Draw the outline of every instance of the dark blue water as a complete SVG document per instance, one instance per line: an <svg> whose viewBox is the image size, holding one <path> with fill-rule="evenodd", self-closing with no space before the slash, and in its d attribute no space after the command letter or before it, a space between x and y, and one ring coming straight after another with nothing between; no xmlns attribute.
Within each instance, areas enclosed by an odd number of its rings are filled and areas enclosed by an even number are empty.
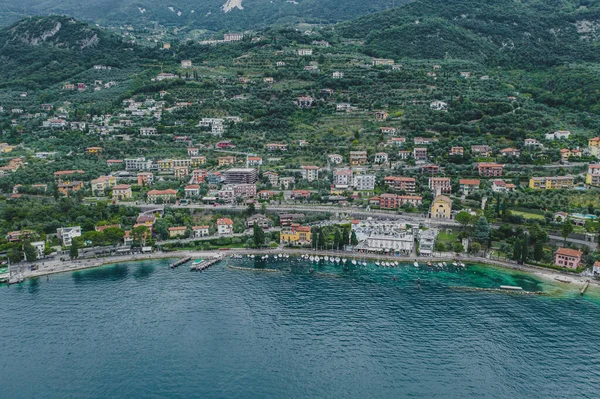
<svg viewBox="0 0 600 399"><path fill-rule="evenodd" d="M503 283L521 284L528 289L545 289L544 284L529 276L476 266L463 270L430 271L409 266L395 269L324 267L309 275L307 263L293 262L266 265L282 269L281 273L248 272L217 266L204 273L190 273L186 266L170 271L167 260L125 264L28 281L19 286L0 286L0 302L4 310L0 330L2 349L0 364L2 398L463 398L599 398L600 352L597 347L600 330L600 307L597 302L571 293L538 297L458 290L449 286L464 285L490 287ZM422 277L422 289L416 289L415 277ZM252 266L246 260L239 265Z"/></svg>

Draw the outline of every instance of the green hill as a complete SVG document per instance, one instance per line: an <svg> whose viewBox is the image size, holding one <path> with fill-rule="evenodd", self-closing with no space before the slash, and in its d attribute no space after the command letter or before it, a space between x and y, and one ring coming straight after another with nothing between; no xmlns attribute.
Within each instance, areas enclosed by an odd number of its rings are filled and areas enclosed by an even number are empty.
<svg viewBox="0 0 600 399"><path fill-rule="evenodd" d="M572 0L420 0L396 9L363 17L351 22L340 24L337 30L342 36L364 40L366 52L372 55L397 58L465 59L492 64L519 66L553 65L574 61L599 61L599 56L597 39L600 34L600 2L593 0L584 1Z"/></svg>
<svg viewBox="0 0 600 399"><path fill-rule="evenodd" d="M65 17L25 18L24 19L0 31L0 87L17 86L24 88L36 88L65 80L97 64L109 65L118 67L128 62L134 56L130 45L126 45L117 37L101 30Z"/></svg>

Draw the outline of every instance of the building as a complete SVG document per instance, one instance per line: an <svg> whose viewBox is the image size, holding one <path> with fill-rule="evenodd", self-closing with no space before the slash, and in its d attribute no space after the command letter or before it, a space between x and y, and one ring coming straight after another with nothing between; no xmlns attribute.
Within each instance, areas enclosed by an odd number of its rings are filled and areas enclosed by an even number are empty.
<svg viewBox="0 0 600 399"><path fill-rule="evenodd" d="M247 157L247 165L250 166L261 166L263 165L263 161L262 157L249 157L251 156Z"/></svg>
<svg viewBox="0 0 600 399"><path fill-rule="evenodd" d="M58 238L62 241L62 245L66 247L71 246L74 238L81 236L81 226L74 226L72 227L57 228L57 234Z"/></svg>
<svg viewBox="0 0 600 399"><path fill-rule="evenodd" d="M416 160L427 160L427 148L421 147L415 147L413 150L413 158Z"/></svg>
<svg viewBox="0 0 600 399"><path fill-rule="evenodd" d="M593 165L589 165L588 167L588 171L586 175L586 184L596 186L600 186L600 164L595 164Z"/></svg>
<svg viewBox="0 0 600 399"><path fill-rule="evenodd" d="M132 192L131 185L125 184L121 184L113 187L112 192L113 201L114 200L120 200L129 199L133 197Z"/></svg>
<svg viewBox="0 0 600 399"><path fill-rule="evenodd" d="M370 192L374 191L376 183L376 176L367 174L359 174L353 177L353 184L356 190L363 192Z"/></svg>
<svg viewBox="0 0 600 399"><path fill-rule="evenodd" d="M464 154L464 148L460 146L453 146L450 151L449 154L451 156L463 156Z"/></svg>
<svg viewBox="0 0 600 399"><path fill-rule="evenodd" d="M478 166L478 171L480 176L489 177L498 177L502 176L503 169L503 165L502 164L490 163L479 163Z"/></svg>
<svg viewBox="0 0 600 399"><path fill-rule="evenodd" d="M503 180L496 179L498 180L492 180L492 185L491 187L493 192L501 193L511 191L513 191L516 187L515 185L511 183L507 183Z"/></svg>
<svg viewBox="0 0 600 399"><path fill-rule="evenodd" d="M147 201L151 203L155 203L159 201L170 203L176 199L177 191L173 189L168 189L164 190L152 190L148 191L147 196Z"/></svg>
<svg viewBox="0 0 600 399"><path fill-rule="evenodd" d="M157 133L157 129L152 127L141 127L139 131L141 136L155 136L159 133Z"/></svg>
<svg viewBox="0 0 600 399"><path fill-rule="evenodd" d="M590 154L591 155L600 158L600 136L596 137L595 137L588 140L588 150Z"/></svg>
<svg viewBox="0 0 600 399"><path fill-rule="evenodd" d="M125 166L126 171L149 170L152 168L152 162L151 160L147 160L143 157L139 157L141 158L130 159L126 159L124 160Z"/></svg>
<svg viewBox="0 0 600 399"><path fill-rule="evenodd" d="M570 158L581 158L583 154L582 150L577 149L573 149L573 150L566 148L564 148L560 150L561 161L564 162L568 162Z"/></svg>
<svg viewBox="0 0 600 399"><path fill-rule="evenodd" d="M443 193L452 193L452 187L450 178L446 177L430 177L428 186L430 190L436 195Z"/></svg>
<svg viewBox="0 0 600 399"><path fill-rule="evenodd" d="M372 65L375 66L393 66L395 62L393 59L376 58L372 58Z"/></svg>
<svg viewBox="0 0 600 399"><path fill-rule="evenodd" d="M311 235L311 231L310 227L306 226L302 226L297 224L293 224L290 226L282 229L280 233L280 243L284 245L288 245L292 246L299 245L310 245L312 241Z"/></svg>
<svg viewBox="0 0 600 399"><path fill-rule="evenodd" d="M72 181L70 182L66 181L58 184L58 191L64 195L68 197L70 193L70 192L77 191L81 190L83 187L83 182L79 181Z"/></svg>
<svg viewBox="0 0 600 399"><path fill-rule="evenodd" d="M184 237L188 228L185 226L178 226L176 227L169 227L168 230L169 234L169 238L175 238Z"/></svg>
<svg viewBox="0 0 600 399"><path fill-rule="evenodd" d="M369 252L390 253L408 255L412 253L414 248L414 239L413 230L404 223L400 221L390 220L366 220L360 221L356 220L352 222L352 230L359 242L353 249L360 252Z"/></svg>
<svg viewBox="0 0 600 399"><path fill-rule="evenodd" d="M192 61L190 60L182 60L181 63L181 68L192 68Z"/></svg>
<svg viewBox="0 0 600 399"><path fill-rule="evenodd" d="M439 172L440 167L438 165L434 164L429 164L425 165L422 165L421 170L423 174L432 175L438 174Z"/></svg>
<svg viewBox="0 0 600 399"><path fill-rule="evenodd" d="M137 174L137 185L140 186L151 186L154 180L154 176L153 173L149 172L142 172Z"/></svg>
<svg viewBox="0 0 600 399"><path fill-rule="evenodd" d="M553 176L549 177L534 177L530 178L529 183L529 188L534 189L544 190L557 189L572 189L574 186L574 178L571 176Z"/></svg>
<svg viewBox="0 0 600 399"><path fill-rule="evenodd" d="M253 228L255 224L264 229L268 229L271 227L272 223L270 219L264 215L260 214L256 214L251 216L246 220L246 228L249 229Z"/></svg>
<svg viewBox="0 0 600 399"><path fill-rule="evenodd" d="M422 204L422 196L414 196L400 195L385 193L378 196L378 204L380 208L385 209L395 209L401 207L402 205L409 204L416 207Z"/></svg>
<svg viewBox="0 0 600 399"><path fill-rule="evenodd" d="M540 143L537 139L531 138L526 138L524 141L524 145L525 147L534 148L543 148L543 144Z"/></svg>
<svg viewBox="0 0 600 399"><path fill-rule="evenodd" d="M117 184L117 178L113 176L101 176L95 179L90 182L91 186L91 190L94 195L102 195L107 190L116 186Z"/></svg>
<svg viewBox="0 0 600 399"><path fill-rule="evenodd" d="M515 157L520 157L520 152L518 149L509 147L510 148L505 148L501 150L500 149L500 154L504 157L512 156Z"/></svg>
<svg viewBox="0 0 600 399"><path fill-rule="evenodd" d="M388 162L388 154L384 152L380 152L375 154L374 161L375 164L383 164Z"/></svg>
<svg viewBox="0 0 600 399"><path fill-rule="evenodd" d="M384 121L388 119L389 117L389 113L385 111L381 110L375 112L375 116L377 121Z"/></svg>
<svg viewBox="0 0 600 399"><path fill-rule="evenodd" d="M329 154L328 157L330 163L335 165L340 164L343 162L343 158L341 155L337 154Z"/></svg>
<svg viewBox="0 0 600 399"><path fill-rule="evenodd" d="M185 197L188 198L198 197L200 194L200 185L196 184L191 184L193 185L186 185L184 189Z"/></svg>
<svg viewBox="0 0 600 399"><path fill-rule="evenodd" d="M350 151L349 161L351 165L355 166L359 165L363 165L367 164L368 159L367 158L367 152L365 151Z"/></svg>
<svg viewBox="0 0 600 399"><path fill-rule="evenodd" d="M397 129L393 127L380 127L380 129L379 129L382 134L393 135L394 135L397 133Z"/></svg>
<svg viewBox="0 0 600 399"><path fill-rule="evenodd" d="M572 269L577 269L581 264L583 252L578 250L566 248L559 248L555 253L555 264L558 266L567 268Z"/></svg>
<svg viewBox="0 0 600 399"><path fill-rule="evenodd" d="M452 201L449 197L442 195L437 195L434 199L431 206L430 215L431 218L452 219Z"/></svg>
<svg viewBox="0 0 600 399"><path fill-rule="evenodd" d="M297 102L296 102L299 108L307 108L311 107L314 101L314 100L312 97L308 96L300 96L297 98Z"/></svg>
<svg viewBox="0 0 600 399"><path fill-rule="evenodd" d="M546 133L545 136L546 140L556 140L569 139L571 135L571 132L566 130L559 130L561 131L556 131L552 133Z"/></svg>
<svg viewBox="0 0 600 399"><path fill-rule="evenodd" d="M236 157L234 156L225 156L223 157L219 157L217 158L219 167L226 166L234 165L236 161Z"/></svg>
<svg viewBox="0 0 600 399"><path fill-rule="evenodd" d="M319 179L319 169L321 169L317 166L301 166L301 169L302 177L310 182L314 181Z"/></svg>
<svg viewBox="0 0 600 399"><path fill-rule="evenodd" d="M419 240L419 255L424 256L432 256L435 248L435 244L438 233L437 230L432 228L427 230L420 230L418 238Z"/></svg>
<svg viewBox="0 0 600 399"><path fill-rule="evenodd" d="M294 186L295 184L295 178L292 176L288 177L283 177L279 178L279 183L282 188L286 190L287 190Z"/></svg>
<svg viewBox="0 0 600 399"><path fill-rule="evenodd" d="M265 145L265 146L268 151L287 151L287 144L273 143L269 143Z"/></svg>
<svg viewBox="0 0 600 399"><path fill-rule="evenodd" d="M295 223L299 223L301 221L305 218L305 214L296 213L298 214L280 214L279 216L280 222L280 226L284 227L285 226L290 226Z"/></svg>
<svg viewBox="0 0 600 399"><path fill-rule="evenodd" d="M98 146L94 147L90 147L86 148L86 153L89 154L96 155L102 153L103 149L102 147L97 147Z"/></svg>
<svg viewBox="0 0 600 399"><path fill-rule="evenodd" d="M279 174L273 171L268 171L263 173L263 177L267 179L271 185L272 186L274 187L279 185Z"/></svg>
<svg viewBox="0 0 600 399"><path fill-rule="evenodd" d="M475 191L479 190L480 186L480 180L476 179L460 179L459 181L460 189L463 193L464 195L468 195L474 191Z"/></svg>
<svg viewBox="0 0 600 399"><path fill-rule="evenodd" d="M385 184L396 190L403 191L410 193L415 193L415 188L416 182L415 178L391 176L387 176L384 180Z"/></svg>
<svg viewBox="0 0 600 399"><path fill-rule="evenodd" d="M492 155L492 148L488 145L474 145L472 146L471 147L471 151L474 156L479 156L488 157Z"/></svg>
<svg viewBox="0 0 600 399"><path fill-rule="evenodd" d="M251 168L234 168L227 170L222 173L224 183L229 184L255 184L258 179L258 173L257 169Z"/></svg>
<svg viewBox="0 0 600 399"><path fill-rule="evenodd" d="M229 218L221 218L217 220L217 231L219 235L232 235L233 233L233 221Z"/></svg>
<svg viewBox="0 0 600 399"><path fill-rule="evenodd" d="M304 48L306 49L299 49L298 51L298 55L301 56L311 56L313 54L313 50L309 48Z"/></svg>
<svg viewBox="0 0 600 399"><path fill-rule="evenodd" d="M353 181L352 176L352 170L348 168L342 169L335 169L333 172L333 185L336 189L340 189L344 190L352 186Z"/></svg>
<svg viewBox="0 0 600 399"><path fill-rule="evenodd" d="M192 229L192 235L194 238L198 238L203 237L210 235L210 231L209 226L193 226Z"/></svg>
<svg viewBox="0 0 600 399"><path fill-rule="evenodd" d="M228 42L239 41L243 40L244 36L244 34L242 33L227 33L225 34L224 35L224 42Z"/></svg>
<svg viewBox="0 0 600 399"><path fill-rule="evenodd" d="M448 105L446 102L440 101L434 101L430 103L430 108L431 110L440 111L445 111L448 109Z"/></svg>

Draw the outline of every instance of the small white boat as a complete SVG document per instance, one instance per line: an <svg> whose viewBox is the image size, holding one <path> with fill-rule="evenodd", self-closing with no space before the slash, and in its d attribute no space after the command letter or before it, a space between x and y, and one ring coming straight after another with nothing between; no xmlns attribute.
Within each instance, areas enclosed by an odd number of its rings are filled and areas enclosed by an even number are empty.
<svg viewBox="0 0 600 399"><path fill-rule="evenodd" d="M309 259L310 261L314 261L314 256L310 256Z"/></svg>
<svg viewBox="0 0 600 399"><path fill-rule="evenodd" d="M457 266L458 266L457 262L453 262L452 265L456 267Z"/></svg>
<svg viewBox="0 0 600 399"><path fill-rule="evenodd" d="M329 261L329 257L327 256L325 256L324 259L325 261Z"/></svg>
<svg viewBox="0 0 600 399"><path fill-rule="evenodd" d="M357 261L353 259L351 262L354 266L355 265L357 264Z"/></svg>
<svg viewBox="0 0 600 399"><path fill-rule="evenodd" d="M414 264L415 267L418 267L419 266L418 262L415 261Z"/></svg>
<svg viewBox="0 0 600 399"><path fill-rule="evenodd" d="M447 264L448 263L444 262L442 263L445 268L447 265Z"/></svg>
<svg viewBox="0 0 600 399"><path fill-rule="evenodd" d="M336 263L338 263L342 260L338 257L336 257L335 260Z"/></svg>
<svg viewBox="0 0 600 399"><path fill-rule="evenodd" d="M378 266L380 266L380 262L378 261L377 261L374 263Z"/></svg>

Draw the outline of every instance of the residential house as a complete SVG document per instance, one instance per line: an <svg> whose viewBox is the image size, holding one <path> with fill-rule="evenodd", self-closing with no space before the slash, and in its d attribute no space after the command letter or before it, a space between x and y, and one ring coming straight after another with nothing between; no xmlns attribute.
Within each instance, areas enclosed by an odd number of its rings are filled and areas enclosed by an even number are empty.
<svg viewBox="0 0 600 399"><path fill-rule="evenodd" d="M588 140L588 150L590 154L591 155L600 158L600 136L596 137L595 137Z"/></svg>
<svg viewBox="0 0 600 399"><path fill-rule="evenodd" d="M272 186L274 187L279 185L279 174L273 171L268 171L263 173L263 177L267 178L267 179L271 185Z"/></svg>
<svg viewBox="0 0 600 399"><path fill-rule="evenodd" d="M450 178L446 177L430 177L428 185L431 191L437 195L439 195L442 193L451 193L452 187Z"/></svg>
<svg viewBox="0 0 600 399"><path fill-rule="evenodd" d="M82 189L83 187L83 182L79 181L66 181L58 184L58 191L64 195L68 197L69 197L70 193L71 192L78 191Z"/></svg>
<svg viewBox="0 0 600 399"><path fill-rule="evenodd" d="M282 188L286 190L287 190L294 186L295 182L295 178L292 176L290 177L283 177L279 178L279 183Z"/></svg>
<svg viewBox="0 0 600 399"><path fill-rule="evenodd" d="M434 164L426 164L428 165L423 165L421 168L421 170L423 174L432 175L438 174L439 172L440 167L438 165Z"/></svg>
<svg viewBox="0 0 600 399"><path fill-rule="evenodd" d="M335 169L333 172L333 185L336 189L341 190L345 190L352 186L353 181L352 176L352 170L348 168L341 169Z"/></svg>
<svg viewBox="0 0 600 399"><path fill-rule="evenodd" d="M125 184L120 184L115 186L114 186L112 190L112 194L113 200L120 200L129 199L133 197L132 192L131 185Z"/></svg>
<svg viewBox="0 0 600 399"><path fill-rule="evenodd" d="M321 169L317 166L310 165L306 166L301 166L301 169L302 177L310 182L314 181L319 179L319 169Z"/></svg>
<svg viewBox="0 0 600 399"><path fill-rule="evenodd" d="M380 152L375 154L374 161L375 164L383 164L388 162L388 154L384 152Z"/></svg>
<svg viewBox="0 0 600 399"><path fill-rule="evenodd" d="M503 180L502 180L496 179L498 180L493 180L492 183L491 187L493 192L501 193L511 191L513 191L516 187L515 185L511 183L507 183Z"/></svg>
<svg viewBox="0 0 600 399"><path fill-rule="evenodd" d="M157 133L157 129L152 127L141 127L139 131L141 136L155 136L159 133Z"/></svg>
<svg viewBox="0 0 600 399"><path fill-rule="evenodd" d="M583 252L579 250L567 248L559 248L555 253L555 264L558 266L567 268L572 269L577 269L581 264Z"/></svg>
<svg viewBox="0 0 600 399"><path fill-rule="evenodd" d="M525 147L534 148L539 148L539 149L543 148L543 144L540 143L537 139L531 138L526 138L524 141L524 145Z"/></svg>
<svg viewBox="0 0 600 399"><path fill-rule="evenodd" d="M449 154L451 156L458 156L462 157L464 154L464 148L460 146L453 146L450 151Z"/></svg>
<svg viewBox="0 0 600 399"><path fill-rule="evenodd" d="M200 194L200 185L196 184L191 184L193 185L186 185L184 189L185 197L188 198L198 197Z"/></svg>
<svg viewBox="0 0 600 399"><path fill-rule="evenodd" d="M340 164L343 162L343 158L341 155L337 154L329 154L328 157L330 163L335 165Z"/></svg>
<svg viewBox="0 0 600 399"><path fill-rule="evenodd" d="M393 66L395 62L393 59L376 58L372 58L372 65L375 66Z"/></svg>
<svg viewBox="0 0 600 399"><path fill-rule="evenodd" d="M564 162L568 162L570 158L581 158L582 156L582 151L578 149L573 149L573 150L566 148L564 148L560 150L561 161Z"/></svg>
<svg viewBox="0 0 600 399"><path fill-rule="evenodd" d="M272 223L270 219L264 215L260 214L256 214L251 216L246 220L245 225L246 223L246 228L249 229L253 228L255 224L264 229L269 229L272 225Z"/></svg>
<svg viewBox="0 0 600 399"><path fill-rule="evenodd" d="M217 220L217 231L219 235L232 235L233 233L233 221L229 218L221 218Z"/></svg>
<svg viewBox="0 0 600 399"><path fill-rule="evenodd" d="M560 130L550 133L546 133L545 136L546 140L556 140L569 139L571 135L571 132L566 130Z"/></svg>
<svg viewBox="0 0 600 399"><path fill-rule="evenodd" d="M388 176L383 180L385 184L396 190L403 191L410 193L415 193L415 188L416 182L415 178L408 177Z"/></svg>
<svg viewBox="0 0 600 399"><path fill-rule="evenodd" d="M102 195L107 189L111 189L117 185L117 178L114 176L101 176L91 181L91 190L94 195Z"/></svg>
<svg viewBox="0 0 600 399"><path fill-rule="evenodd" d="M489 177L498 177L502 176L503 169L503 165L502 164L490 163L479 163L478 166L478 171L480 176Z"/></svg>
<svg viewBox="0 0 600 399"><path fill-rule="evenodd" d="M153 173L149 172L141 172L137 174L137 185L140 186L151 186L154 180L154 176Z"/></svg>
<svg viewBox="0 0 600 399"><path fill-rule="evenodd" d="M488 145L474 145L472 146L471 147L471 151L474 156L479 156L488 157L492 155L492 148Z"/></svg>
<svg viewBox="0 0 600 399"><path fill-rule="evenodd" d="M195 238L199 238L204 237L210 235L210 231L209 226L193 226L192 229L192 236Z"/></svg>
<svg viewBox="0 0 600 399"><path fill-rule="evenodd" d="M430 103L430 109L437 111L447 111L448 107L448 105L446 102L440 101L434 101Z"/></svg>
<svg viewBox="0 0 600 399"><path fill-rule="evenodd" d="M259 166L263 165L263 161L262 157L257 157L251 156L253 157L248 156L250 157L247 157L247 166Z"/></svg>
<svg viewBox="0 0 600 399"><path fill-rule="evenodd" d="M312 97L308 96L299 96L297 99L297 106L300 108L307 108L311 107L314 101L314 100Z"/></svg>
<svg viewBox="0 0 600 399"><path fill-rule="evenodd" d="M293 246L298 245L308 245L312 243L311 235L311 231L310 227L293 224L288 227L281 230L280 235L280 243L284 245L289 245Z"/></svg>
<svg viewBox="0 0 600 399"><path fill-rule="evenodd" d="M363 165L367 164L368 159L367 158L367 152L365 151L350 151L349 161L351 165L355 166L359 165Z"/></svg>
<svg viewBox="0 0 600 399"><path fill-rule="evenodd" d="M385 111L381 110L375 112L375 116L377 121L384 121L388 119L389 117L389 113Z"/></svg>
<svg viewBox="0 0 600 399"><path fill-rule="evenodd" d="M391 135L395 135L397 133L397 129L393 127L380 127L380 132L383 134Z"/></svg>
<svg viewBox="0 0 600 399"><path fill-rule="evenodd" d="M173 189L168 189L164 190L152 190L148 191L147 196L147 201L150 203L155 203L159 201L170 203L176 199L177 191Z"/></svg>
<svg viewBox="0 0 600 399"><path fill-rule="evenodd" d="M474 191L475 191L479 190L480 186L480 180L478 179L460 179L459 181L460 189L464 195L468 195Z"/></svg>
<svg viewBox="0 0 600 399"><path fill-rule="evenodd" d="M268 143L270 144L266 144L265 146L268 151L287 151L287 144L273 143Z"/></svg>
<svg viewBox="0 0 600 399"><path fill-rule="evenodd" d="M370 192L374 191L376 183L376 176L367 174L357 174L353 179L353 184L356 190L360 192Z"/></svg>
<svg viewBox="0 0 600 399"><path fill-rule="evenodd" d="M57 228L57 234L58 238L62 241L62 246L68 247L72 245L73 239L82 235L80 226L72 226L74 227L69 227Z"/></svg>
<svg viewBox="0 0 600 399"><path fill-rule="evenodd" d="M199 154L199 149L195 147L189 147L188 146L187 151L188 156L192 157L193 156L198 156Z"/></svg>
<svg viewBox="0 0 600 399"><path fill-rule="evenodd" d="M531 177L529 181L529 188L538 190L565 189L572 189L574 186L574 178L571 176L552 176L548 177Z"/></svg>
<svg viewBox="0 0 600 399"><path fill-rule="evenodd" d="M588 170L586 176L586 184L594 186L600 186L600 164L594 164L588 166Z"/></svg>
<svg viewBox="0 0 600 399"><path fill-rule="evenodd" d="M102 153L103 149L102 147L97 147L98 146L94 147L90 147L86 148L86 153L89 154L96 155Z"/></svg>
<svg viewBox="0 0 600 399"><path fill-rule="evenodd" d="M219 157L217 158L219 167L226 166L234 165L236 161L236 157L234 156L222 156L224 157Z"/></svg>
<svg viewBox="0 0 600 399"><path fill-rule="evenodd" d="M512 156L515 157L520 157L520 152L518 149L508 147L510 148L505 148L501 150L500 149L500 154L504 157Z"/></svg>
<svg viewBox="0 0 600 399"><path fill-rule="evenodd" d="M413 158L416 160L427 160L427 148L421 147L415 147L413 150Z"/></svg>
<svg viewBox="0 0 600 399"><path fill-rule="evenodd" d="M420 196L396 195L396 194L383 193L378 198L378 204L380 208L385 209L396 209L400 207L405 204L410 204L415 207L422 204L422 197Z"/></svg>

